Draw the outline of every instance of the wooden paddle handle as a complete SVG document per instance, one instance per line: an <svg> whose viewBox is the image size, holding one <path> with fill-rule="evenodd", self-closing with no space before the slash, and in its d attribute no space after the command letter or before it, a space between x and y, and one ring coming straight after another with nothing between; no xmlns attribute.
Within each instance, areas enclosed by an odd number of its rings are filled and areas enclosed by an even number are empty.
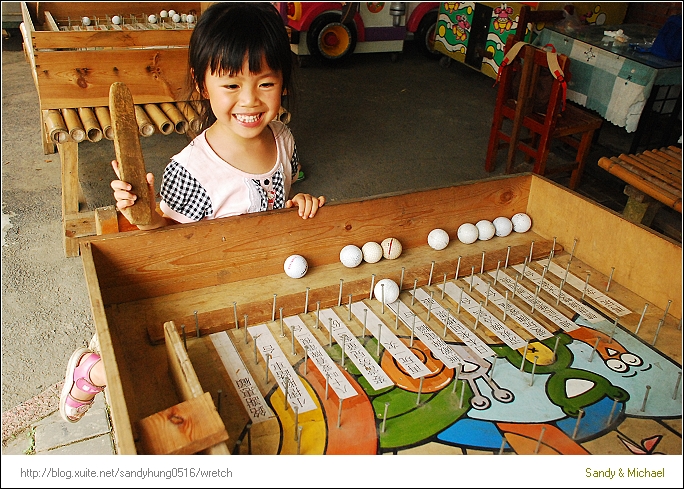
<svg viewBox="0 0 684 489"><path fill-rule="evenodd" d="M119 176L122 181L131 184L133 193L138 197L135 203L122 211L131 224L140 225L148 225L152 223L151 198L146 177L146 173L139 135L139 129L135 114L132 96L126 85L120 82L116 82L111 85L109 95L109 105L116 157L119 167Z"/></svg>

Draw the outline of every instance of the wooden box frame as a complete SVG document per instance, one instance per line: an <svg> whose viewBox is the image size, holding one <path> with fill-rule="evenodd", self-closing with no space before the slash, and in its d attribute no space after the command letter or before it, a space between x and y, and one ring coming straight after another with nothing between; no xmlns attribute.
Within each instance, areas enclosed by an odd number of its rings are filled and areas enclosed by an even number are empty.
<svg viewBox="0 0 684 489"><path fill-rule="evenodd" d="M258 213L149 231L135 231L89 239L80 245L92 310L106 372L112 420L119 454L139 454L137 425L140 420L177 404L182 398L176 393L163 344L165 322L184 325L191 340L197 327L203 335L223 330L235 333L234 302L242 322L243 314L249 315L249 325L271 320L275 292L285 315L302 313L306 291L309 317L320 300L321 308L337 306L340 280L344 281L345 293L357 300L367 297L371 273L399 280L400 269L404 269L403 290L407 293L416 279L418 286L427 285L429 275L453 274L457 257L463 256L461 277L481 263L485 271L497 268L511 245L510 263L522 263L530 248L530 240L535 240L534 257L548 256L554 241L556 255L569 252L575 242L574 258L592 272L592 284L603 288L611 280L611 293L618 294L621 302L634 311L620 321L634 331L645 301L651 305L641 327L642 335L652 335L665 308L669 310L658 347L681 365L681 330L676 327L681 318L681 245L588 200L538 175L523 174L416 192L385 195L362 200L327 204L314 219L301 220L294 209ZM530 232L464 245L456 240L456 230L462 223L513 215L525 211L534 221ZM346 269L339 261L340 248L351 243L361 246L368 241L380 241L393 236L404 245L401 258ZM289 279L283 272L284 259L295 252L306 256L310 269L303 279ZM453 241L444 251L434 251L427 246L427 233L438 226L448 231ZM231 414L222 414L229 436L234 437L245 425L232 426ZM194 364L202 383L202 365ZM205 392L217 387L204 385Z"/></svg>

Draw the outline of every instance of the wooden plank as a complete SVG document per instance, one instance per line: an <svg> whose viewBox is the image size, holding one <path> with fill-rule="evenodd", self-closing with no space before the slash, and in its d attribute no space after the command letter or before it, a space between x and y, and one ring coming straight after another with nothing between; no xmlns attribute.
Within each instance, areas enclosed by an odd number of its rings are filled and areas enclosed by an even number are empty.
<svg viewBox="0 0 684 489"><path fill-rule="evenodd" d="M618 214L580 196L566 191L549 181L537 178L532 181L527 211L532 218L534 231L546 238L556 236L558 242L566 248L572 247L574 238L578 240L575 253L578 258L596 269L607 278L611 271L611 267L615 267L613 280L638 294L657 307L664 309L671 298L673 302L669 311L674 317L681 318L682 277L681 244L665 238L658 238L651 229L628 221Z"/></svg>
<svg viewBox="0 0 684 489"><path fill-rule="evenodd" d="M63 31L56 32L48 31L34 31L34 47L39 53L43 50L64 49L83 50L83 48L145 48L188 47L190 38L192 34L192 29L181 29L177 30L109 30L105 31L101 30Z"/></svg>
<svg viewBox="0 0 684 489"><path fill-rule="evenodd" d="M54 18L66 23L68 17L72 18L72 24L76 21L80 21L81 17L86 16L93 18L97 17L104 20L107 15L111 16L117 13L121 15L129 16L133 13L139 17L143 14L157 13L163 10L175 10L179 12L189 13L192 10L200 14L203 10L202 2L186 2L172 1L170 2L116 2L113 4L109 2L27 2L30 3L39 3L42 10L48 10L53 14Z"/></svg>
<svg viewBox="0 0 684 489"><path fill-rule="evenodd" d="M138 424L140 429L143 452L147 454L155 454L190 455L227 440L228 436L224 425L214 407L210 394L206 393L198 397L185 401L160 412L140 420Z"/></svg>
<svg viewBox="0 0 684 489"><path fill-rule="evenodd" d="M173 321L164 323L164 336L170 373L183 400L189 400L203 395L204 392L195 372L187 353L183 342L179 334Z"/></svg>
<svg viewBox="0 0 684 489"><path fill-rule="evenodd" d="M127 241L128 253L100 277L100 287L107 303L161 296L191 289L197 289L271 275L281 275L284 258L310 247L311 236L317 236L316 252L306 255L310 268L339 262L340 242L353 243L361 246L368 241L380 241L393 235L407 248L425 245L424 229L444 228L454 238L459 224L523 212L527 204L529 179L504 178L427 191L387 195L370 199L347 202L343 205L327 203L314 219L301 220L293 209L236 216L211 222L202 222L137 233ZM115 236L97 244L104 255L115 253L119 245ZM226 269L225 256L231 256L230 270ZM254 229L260 229L260 240L254 240ZM148 250L153 248L159 251L151 257ZM145 292L141 295L141 283Z"/></svg>
<svg viewBox="0 0 684 489"><path fill-rule="evenodd" d="M185 84L187 57L187 48L170 48L166 49L132 50L111 50L104 57L101 51L61 51L36 53L36 68L41 109L53 108L107 106L109 102L109 87L116 82L125 83L131 92L135 104L170 102L187 99Z"/></svg>
<svg viewBox="0 0 684 489"><path fill-rule="evenodd" d="M57 32L59 32L59 28L51 13L49 11L45 11L45 23L48 27L50 31Z"/></svg>
<svg viewBox="0 0 684 489"><path fill-rule="evenodd" d="M107 381L106 395L110 400L109 410L113 425L117 427L113 431L118 453L124 455L132 455L137 454L134 440L137 436L132 429L129 414L135 419L137 410L134 403L128 405L124 391L117 358L122 359L119 355L121 349L115 349L107 318L100 293L96 285L98 281L96 268L92 259L92 249L88 242L83 242L81 249L83 257L84 272L87 283L92 285L88 290L93 318ZM126 368L122 360L121 367ZM117 402L110 402L115 398Z"/></svg>

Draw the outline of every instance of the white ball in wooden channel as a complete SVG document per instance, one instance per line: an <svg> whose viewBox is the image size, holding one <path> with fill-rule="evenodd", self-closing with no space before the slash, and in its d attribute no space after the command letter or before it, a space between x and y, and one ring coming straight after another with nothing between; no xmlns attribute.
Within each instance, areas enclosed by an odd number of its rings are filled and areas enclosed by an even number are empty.
<svg viewBox="0 0 684 489"><path fill-rule="evenodd" d="M496 230L496 237L506 237L512 232L513 228L513 223L507 217L501 216L494 219L493 224Z"/></svg>
<svg viewBox="0 0 684 489"><path fill-rule="evenodd" d="M195 21L196 20L194 15L190 14L188 15L187 15L186 19L188 23L194 23Z"/></svg>
<svg viewBox="0 0 684 489"><path fill-rule="evenodd" d="M91 20L88 16L82 18L82 24L85 26L89 26L91 24Z"/></svg>
<svg viewBox="0 0 684 489"><path fill-rule="evenodd" d="M148 22L152 24L156 23L157 22L157 18L155 14L150 14L148 17Z"/></svg>
<svg viewBox="0 0 684 489"><path fill-rule="evenodd" d="M428 243L431 248L435 250L442 250L448 246L450 239L448 234L444 229L436 228L431 231L428 235Z"/></svg>
<svg viewBox="0 0 684 489"><path fill-rule="evenodd" d="M511 219L513 225L513 229L515 232L522 233L526 232L530 229L532 224L531 219L527 214L523 213L516 213Z"/></svg>
<svg viewBox="0 0 684 489"><path fill-rule="evenodd" d="M176 11L172 9L168 11L168 14L171 18L175 13L176 15Z"/></svg>
<svg viewBox="0 0 684 489"><path fill-rule="evenodd" d="M181 16L177 13L172 16L172 18L173 22L177 23L181 21Z"/></svg>
<svg viewBox="0 0 684 489"><path fill-rule="evenodd" d="M457 236L460 241L465 244L471 244L477 241L479 232L477 227L471 223L464 223L460 225L457 231Z"/></svg>
<svg viewBox="0 0 684 489"><path fill-rule="evenodd" d="M362 246L363 259L368 263L376 263L382 259L383 255L383 249L381 245L376 242L370 241L366 243Z"/></svg>
<svg viewBox="0 0 684 489"><path fill-rule="evenodd" d="M169 12L165 10L162 10L160 13L160 17L162 18L166 18L169 17Z"/></svg>
<svg viewBox="0 0 684 489"><path fill-rule="evenodd" d="M186 21L187 23L187 14L183 13L180 16L181 22L185 23Z"/></svg>
<svg viewBox="0 0 684 489"><path fill-rule="evenodd" d="M362 262L363 258L363 253L361 249L357 246L351 244L343 247L340 253L340 260L342 264L349 268L353 268L358 266Z"/></svg>
<svg viewBox="0 0 684 489"><path fill-rule="evenodd" d="M290 256L285 260L284 265L284 270L287 275L292 278L300 278L304 276L307 272L308 268L308 264L305 258L300 255L295 254Z"/></svg>
<svg viewBox="0 0 684 489"><path fill-rule="evenodd" d="M476 224L478 231L478 240L489 240L495 235L496 231L495 227L491 221L485 220L479 220Z"/></svg>
<svg viewBox="0 0 684 489"><path fill-rule="evenodd" d="M114 15L111 20L113 24L118 25L122 24L121 23L121 17L117 15Z"/></svg>
<svg viewBox="0 0 684 489"><path fill-rule="evenodd" d="M398 284L390 279L383 279L376 283L374 290L374 295L377 300L386 304L390 304L394 302L398 299L400 293Z"/></svg>
<svg viewBox="0 0 684 489"><path fill-rule="evenodd" d="M381 246L383 250L383 257L387 259L396 259L401 255L402 251L402 246L400 242L395 238L386 238L381 242Z"/></svg>

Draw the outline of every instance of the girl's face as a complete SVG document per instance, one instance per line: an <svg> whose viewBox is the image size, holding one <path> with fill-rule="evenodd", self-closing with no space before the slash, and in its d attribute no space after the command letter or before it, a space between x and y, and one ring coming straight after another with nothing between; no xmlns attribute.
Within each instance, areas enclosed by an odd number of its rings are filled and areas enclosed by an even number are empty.
<svg viewBox="0 0 684 489"><path fill-rule="evenodd" d="M247 58L243 64L241 72L233 75L214 73L208 68L205 78L206 96L210 99L211 108L217 119L217 123L237 136L246 139L254 138L260 135L267 126L278 114L281 103L281 96L283 89L282 73L272 71L268 66L264 56L261 63L262 70L255 74L250 73Z"/></svg>

